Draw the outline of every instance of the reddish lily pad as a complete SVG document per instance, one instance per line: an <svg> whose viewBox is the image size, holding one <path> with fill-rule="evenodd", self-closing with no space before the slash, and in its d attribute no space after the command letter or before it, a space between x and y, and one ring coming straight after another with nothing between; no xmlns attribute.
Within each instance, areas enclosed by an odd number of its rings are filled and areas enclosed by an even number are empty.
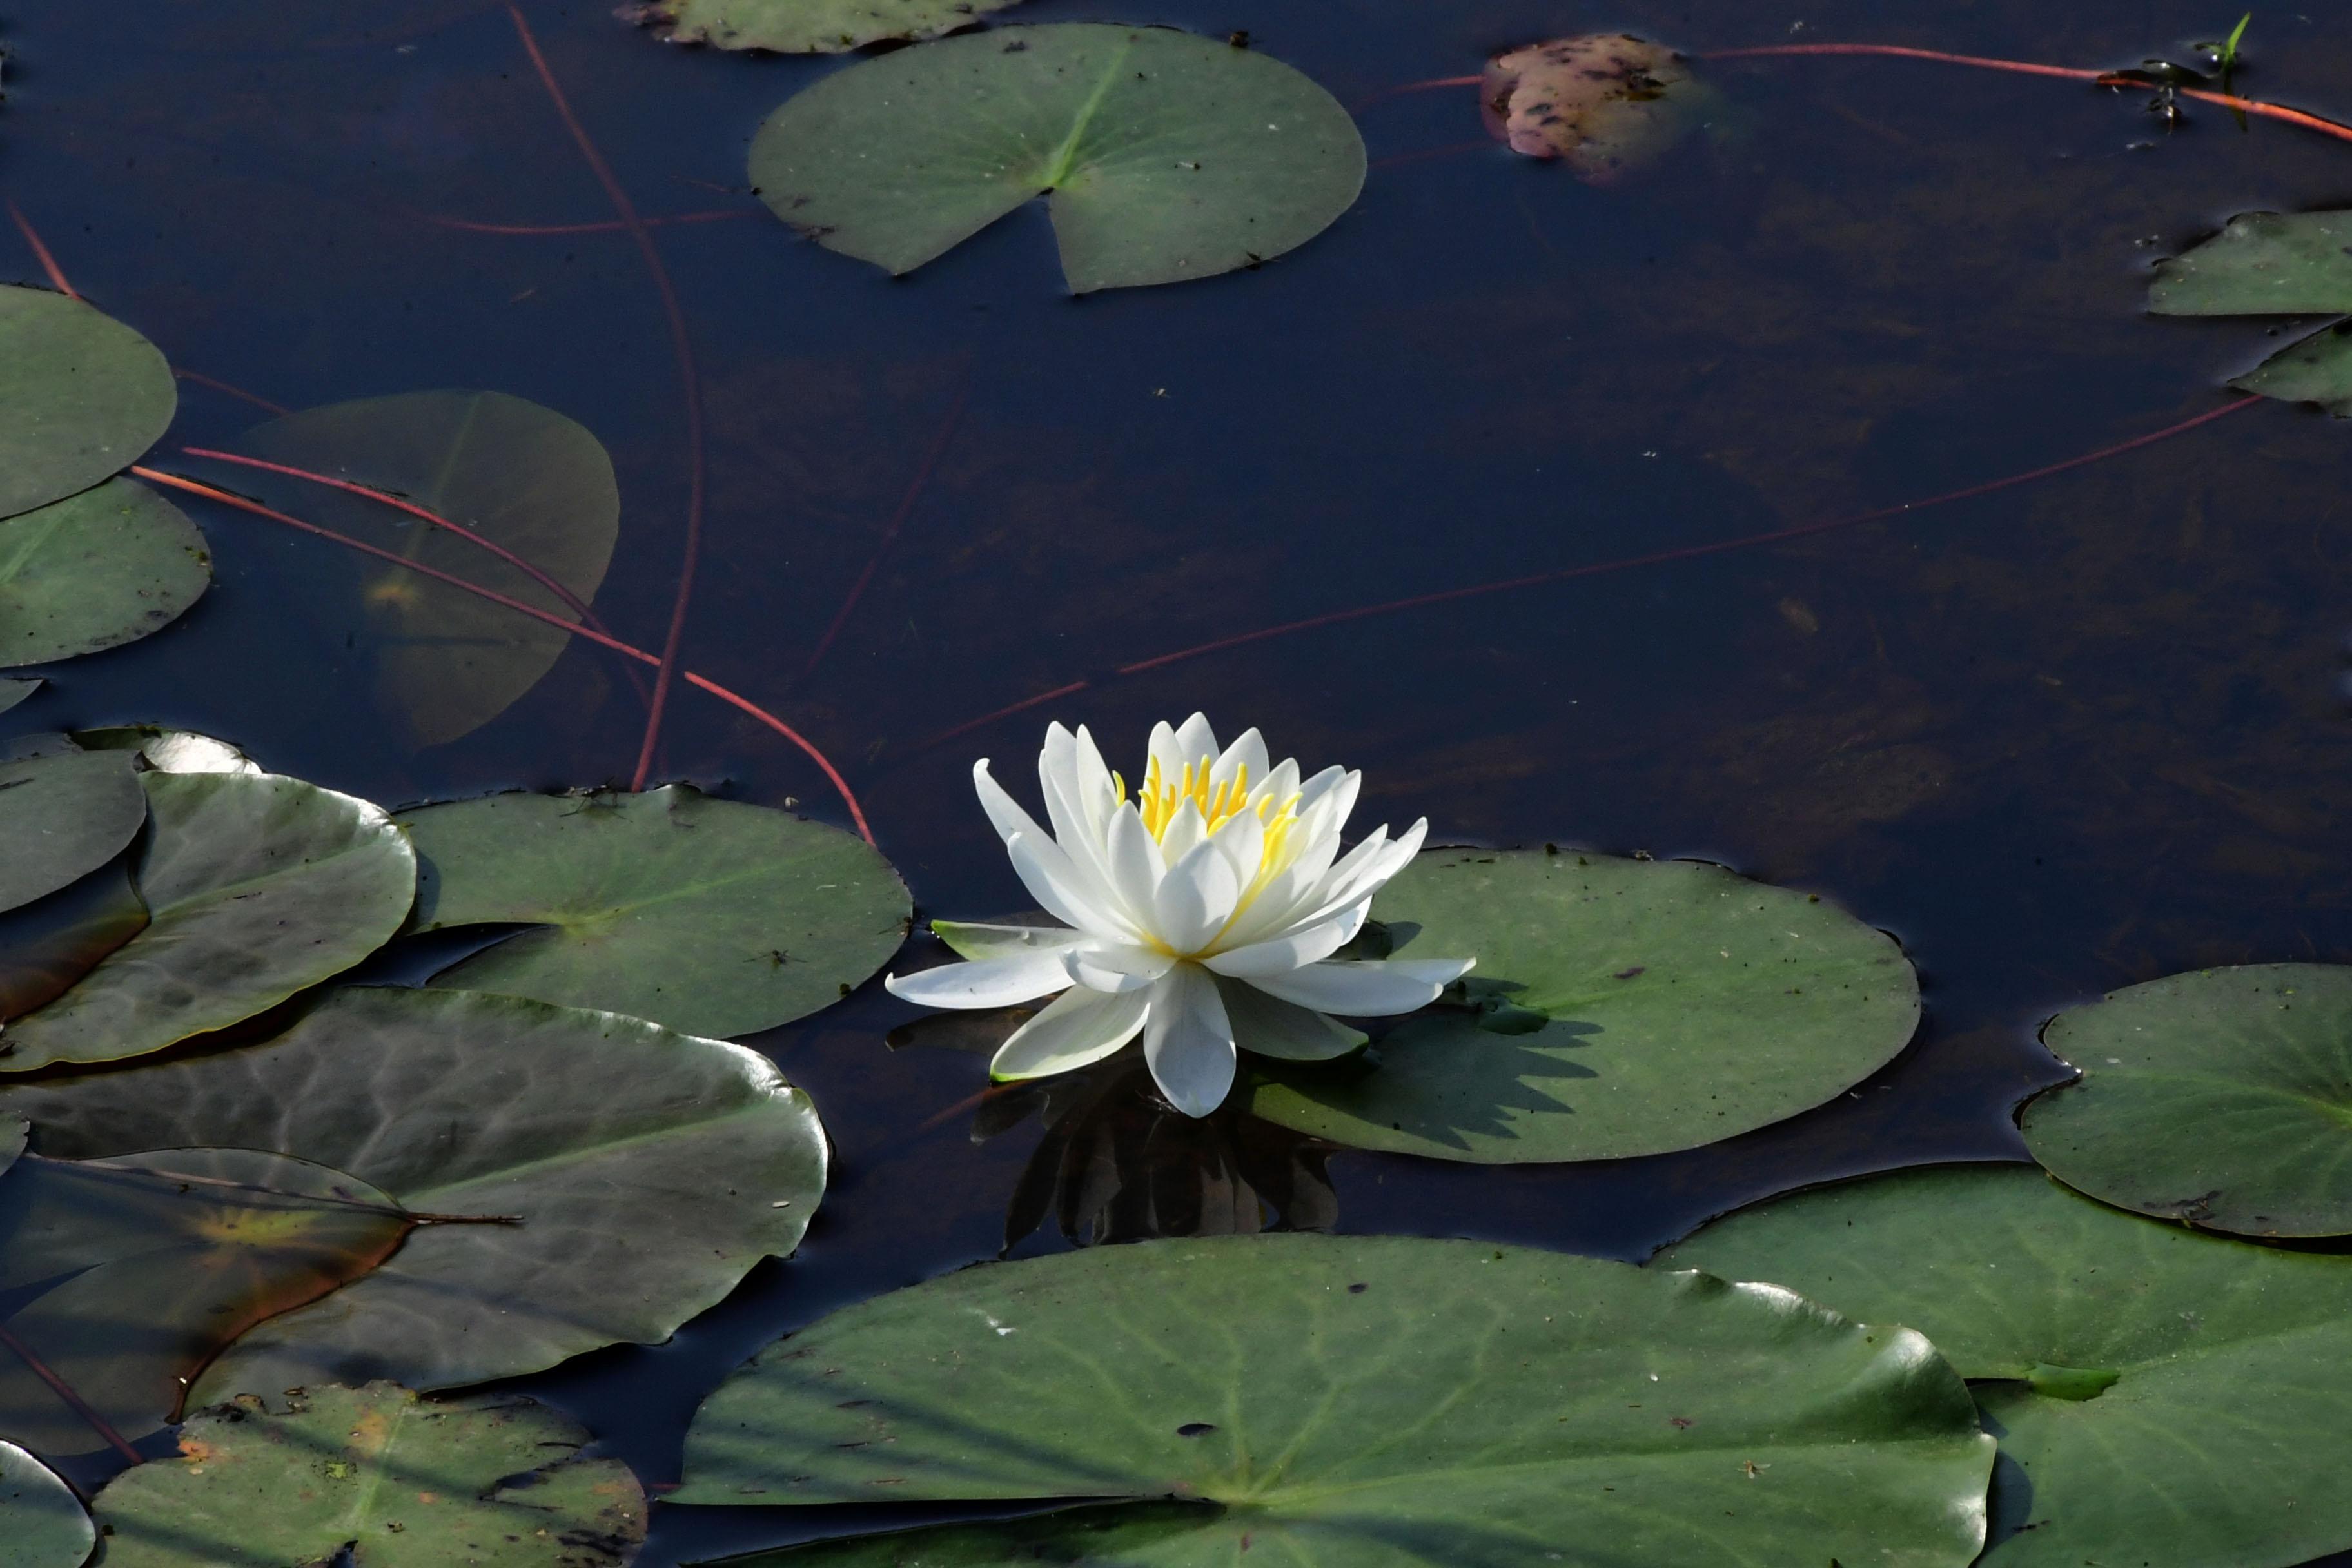
<svg viewBox="0 0 2352 1568"><path fill-rule="evenodd" d="M1487 64L1482 86L1482 108L1489 131L1517 152L1537 159L1560 159L1581 181L1607 185L1655 162L1690 129L1697 93L1685 58L1665 47L1622 33L1558 39L1500 54Z"/></svg>

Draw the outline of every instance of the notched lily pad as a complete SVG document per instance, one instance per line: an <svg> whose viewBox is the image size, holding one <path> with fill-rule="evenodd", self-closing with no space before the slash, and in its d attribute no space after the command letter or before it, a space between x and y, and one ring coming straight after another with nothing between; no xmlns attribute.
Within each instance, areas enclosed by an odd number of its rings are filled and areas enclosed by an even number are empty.
<svg viewBox="0 0 2352 1568"><path fill-rule="evenodd" d="M667 41L728 49L800 54L842 53L878 42L927 40L971 25L981 16L1014 4L1017 0L649 0L622 8L622 17L654 28Z"/></svg>
<svg viewBox="0 0 2352 1568"><path fill-rule="evenodd" d="M58 1000L10 1024L0 1040L0 1072L24 1072L59 1062L93 1063L143 1054L242 1021L360 962L398 931L415 896L415 858L405 836L373 805L290 778L262 774L152 773L141 773L153 826L135 875L151 916L150 924Z"/></svg>
<svg viewBox="0 0 2352 1568"><path fill-rule="evenodd" d="M17 1303L5 1318L12 1352L0 1358L0 1430L47 1454L83 1453L110 1442L58 1386L66 1385L120 1437L137 1441L177 1416L191 1381L223 1348L258 1322L322 1296L373 1268L396 1247L413 1222L388 1196L353 1177L305 1162L239 1148L191 1148L134 1153L112 1162L71 1162L26 1155L0 1178L0 1295Z"/></svg>
<svg viewBox="0 0 2352 1568"><path fill-rule="evenodd" d="M69 1486L22 1447L0 1440L0 1562L11 1568L80 1568L96 1543L95 1529Z"/></svg>
<svg viewBox="0 0 2352 1568"><path fill-rule="evenodd" d="M167 428L176 408L176 383L162 353L138 333L79 300L38 288L0 286L0 520L88 489L135 462ZM10 552L0 544L0 561Z"/></svg>
<svg viewBox="0 0 2352 1568"><path fill-rule="evenodd" d="M60 890L119 855L138 834L147 820L147 800L127 758L66 753L0 763L0 912L12 910Z"/></svg>
<svg viewBox="0 0 2352 1568"><path fill-rule="evenodd" d="M1585 183L1606 185L1654 163L1692 128L1701 96L1685 58L1671 48L1624 34L1571 37L1503 53L1488 62L1481 87L1481 108L1489 132L1522 155L1559 160Z"/></svg>
<svg viewBox="0 0 2352 1568"><path fill-rule="evenodd" d="M230 1049L0 1088L0 1107L31 1118L39 1152L83 1159L188 1142L264 1147L353 1173L416 1212L514 1221L426 1226L367 1278L246 1335L198 1384L198 1403L326 1383L394 1377L414 1387L440 1389L533 1372L612 1342L657 1342L720 1299L762 1258L793 1250L824 1187L825 1143L813 1107L763 1057L732 1045L680 1036L637 1019L461 993L354 987L334 991L279 1037Z"/></svg>
<svg viewBox="0 0 2352 1568"><path fill-rule="evenodd" d="M1911 1039L1920 1013L1916 977L1895 941L1817 898L1748 881L1717 866L1540 851L1441 850L1424 853L1376 897L1371 913L1396 932L1415 928L1403 951L1475 956L1478 965L1459 1007L1433 1009L1399 1026L1364 1063L1265 1067L1249 1102L1255 1113L1301 1131L1355 1146L1480 1163L1569 1161L1650 1155L1716 1142L1820 1105L1891 1060Z"/></svg>
<svg viewBox="0 0 2352 1568"><path fill-rule="evenodd" d="M714 1038L752 1034L829 1006L876 973L902 943L911 914L910 894L880 854L854 835L769 808L710 799L683 785L635 794L551 796L518 793L415 809L398 817L421 856L415 929L427 931L483 923L531 922L537 929L516 933L434 977L435 985L527 996L563 1005L610 1009Z"/></svg>
<svg viewBox="0 0 2352 1568"><path fill-rule="evenodd" d="M965 1270L842 1310L764 1352L705 1402L688 1436L682 1504L1130 1499L1150 1510L1107 1560L1085 1557L1104 1513L1039 1519L1038 1560L1174 1565L1258 1560L1381 1568L1519 1563L1599 1540L1612 1563L1693 1562L1718 1558L1727 1531L1740 1563L1814 1568L1829 1559L1962 1568L1979 1549L1990 1449L1958 1376L1916 1333L1850 1322L1777 1289L1466 1241L1280 1235L1125 1246ZM998 1563L973 1551L1010 1544L961 1527L847 1552L855 1563ZM1160 1500L1172 1495L1211 1506L1174 1520Z"/></svg>
<svg viewBox="0 0 2352 1568"><path fill-rule="evenodd" d="M929 261L1036 197L1046 197L1071 291L1178 282L1253 266L1298 247L1333 223L1356 199L1366 169L1362 142L1346 111L1321 88L1291 68L1255 51L1169 29L1075 23L994 29L898 51L826 77L785 102L763 122L751 146L750 177L777 216L821 245L903 274Z"/></svg>
<svg viewBox="0 0 2352 1568"><path fill-rule="evenodd" d="M2002 1451L1986 1568L2081 1568L2084 1563L2148 1564L2153 1568L2289 1568L2352 1546L2352 1490L2340 1484L2347 1455L2342 1413L2352 1394L2352 1255L2289 1251L2151 1221L2082 1197L2026 1165L1979 1165L1909 1171L1772 1200L1714 1223L1661 1256L1653 1267L1699 1268L1737 1279L1769 1279L1837 1310L1917 1328L1969 1379Z"/></svg>
<svg viewBox="0 0 2352 1568"><path fill-rule="evenodd" d="M131 1468L110 1483L94 1501L110 1568L280 1568L347 1560L355 1568L622 1568L645 1539L646 1510L641 1487L623 1461L583 1456L588 1432L552 1410L516 1394L431 1404L387 1382L358 1388L323 1387L304 1391L281 1415L250 1401L198 1413L180 1433L180 1457Z"/></svg>
<svg viewBox="0 0 2352 1568"><path fill-rule="evenodd" d="M298 412L255 428L241 444L255 456L396 494L532 563L583 604L592 604L618 537L619 495L609 455L585 426L549 408L496 391L435 390L365 399ZM493 719L530 689L565 651L571 635L446 584L372 560L351 567L349 597L311 610L338 639L356 633L373 665L377 699L406 721L417 744L434 745L457 739ZM304 485L296 510L412 560L571 620L578 611L526 573L473 542L368 499ZM302 482L240 469L240 483L271 491Z"/></svg>
<svg viewBox="0 0 2352 1568"><path fill-rule="evenodd" d="M2243 1235L2303 1237L2352 1235L2352 967L2276 963L2176 975L2116 992L2098 1004L2062 1013L2044 1032L2045 1044L2081 1070L2080 1081L2047 1091L2029 1104L2020 1121L2034 1157L2068 1184L2113 1205Z"/></svg>
<svg viewBox="0 0 2352 1568"><path fill-rule="evenodd" d="M60 500L0 521L0 668L31 665L78 657L134 642L167 626L197 600L210 584L210 554L201 533L175 506L134 479L114 479Z"/></svg>

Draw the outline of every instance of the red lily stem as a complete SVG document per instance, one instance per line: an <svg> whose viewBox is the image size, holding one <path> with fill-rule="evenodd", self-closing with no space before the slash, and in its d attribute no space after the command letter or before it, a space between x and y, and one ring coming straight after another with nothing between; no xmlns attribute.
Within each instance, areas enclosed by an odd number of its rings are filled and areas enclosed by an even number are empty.
<svg viewBox="0 0 2352 1568"><path fill-rule="evenodd" d="M969 382L958 394L894 514L890 518L877 550L844 599L835 615L801 671L800 679L804 681L812 675L835 641L883 562L888 556L904 524L923 492L937 464L944 455L960 423L969 397Z"/></svg>
<svg viewBox="0 0 2352 1568"><path fill-rule="evenodd" d="M27 1368L90 1426L110 1447L133 1465L143 1463L143 1457L118 1431L66 1381L5 1327L0 1327L0 1343L18 1357Z"/></svg>
<svg viewBox="0 0 2352 1568"><path fill-rule="evenodd" d="M53 288L66 296L78 300L82 298L67 279L52 254L24 214L12 199L5 202L6 211L31 249Z"/></svg>
<svg viewBox="0 0 2352 1568"><path fill-rule="evenodd" d="M446 228L479 234L529 237L566 236L627 232L627 225L621 220L562 225L524 225L483 223L439 214L423 213L417 215L423 221ZM646 216L640 219L646 227L723 221L753 216L751 208L702 210L673 215Z"/></svg>
<svg viewBox="0 0 2352 1568"><path fill-rule="evenodd" d="M180 379L195 384L240 400L277 416L285 416L290 410L231 384L173 365L173 374Z"/></svg>
<svg viewBox="0 0 2352 1568"><path fill-rule="evenodd" d="M2116 72L2067 68L1890 45L1847 43L1821 43L1757 47L1704 53L1697 58L1710 61L1788 57L1875 57L1906 58L2043 77L2088 81L2103 87L2154 91L2164 85ZM2352 141L2352 127L2301 110L2201 89L2178 85L2173 89L2178 96L2221 105L2239 111L2276 120L2342 140Z"/></svg>
<svg viewBox="0 0 2352 1568"><path fill-rule="evenodd" d="M1968 488L1859 514L1803 524L1740 538L1454 588L1299 619L1226 637L1117 667L1113 678L1139 674L1198 657L1311 629L1486 595L1714 555L1784 542L1908 514L1979 497L2086 466L2160 442L2267 400L2249 395L2156 431L2080 456ZM990 723L1088 689L1094 682L1083 679L1027 699L934 735L913 749L922 752Z"/></svg>
<svg viewBox="0 0 2352 1568"><path fill-rule="evenodd" d="M605 634L392 552L291 516L216 487L135 464L129 472L146 480L207 499L306 532L442 583L586 639L644 664L659 665L659 657ZM860 805L843 776L815 745L780 719L732 691L694 672L682 672L684 680L730 704L766 725L811 757L836 790L861 836L871 845L876 840Z"/></svg>
<svg viewBox="0 0 2352 1568"><path fill-rule="evenodd" d="M213 448L183 446L182 450L189 456L278 473L351 493L378 502L450 532L519 570L568 607L588 629L609 633L609 628L595 616L590 606L559 581L527 560L477 531L399 496L377 489L304 468ZM640 700L650 704L650 694L635 666L627 666L626 673Z"/></svg>
<svg viewBox="0 0 2352 1568"><path fill-rule="evenodd" d="M682 307L646 225L570 105L519 5L507 6L520 41L558 113L640 252L660 299L680 377L688 446L688 494L683 556L669 624L666 634L642 743L631 783L632 791L642 791L654 764L669 690L675 677L698 562L705 489L703 422L699 377Z"/></svg>

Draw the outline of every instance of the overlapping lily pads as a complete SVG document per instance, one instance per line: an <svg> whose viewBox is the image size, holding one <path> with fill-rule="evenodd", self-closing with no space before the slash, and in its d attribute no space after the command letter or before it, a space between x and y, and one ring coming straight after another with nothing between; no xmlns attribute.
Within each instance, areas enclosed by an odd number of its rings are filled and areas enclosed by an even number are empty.
<svg viewBox="0 0 2352 1568"><path fill-rule="evenodd" d="M419 809L401 815L421 857L415 928L424 931L483 923L530 922L536 925L444 972L434 984L625 1013L706 1037L730 1037L762 1030L828 1006L877 972L903 942L912 908L907 889L879 853L852 835L774 810L711 799L681 785L637 794L555 797L516 793Z"/></svg>
<svg viewBox="0 0 2352 1568"><path fill-rule="evenodd" d="M0 763L0 911L9 910L62 889L121 853L137 835L147 819L147 800L128 758L116 755L62 754Z"/></svg>
<svg viewBox="0 0 2352 1568"><path fill-rule="evenodd" d="M176 384L163 355L137 332L76 299L41 289L0 286L0 518L11 517L87 489L134 463L166 429L176 408Z"/></svg>
<svg viewBox="0 0 2352 1568"><path fill-rule="evenodd" d="M641 1489L625 1463L580 1454L589 1434L559 1414L520 1396L487 1396L457 1403L425 1403L404 1389L381 1383L360 1388L307 1389L282 1415L251 1404L201 1413L182 1430L180 1458L139 1467L114 1479L95 1500L110 1568L274 1568L348 1559L354 1568L621 1568L644 1539L646 1511Z"/></svg>
<svg viewBox="0 0 2352 1568"><path fill-rule="evenodd" d="M783 103L762 125L751 146L750 176L777 216L821 245L903 274L925 264L1043 194L1048 199L1066 280L1072 292L1182 281L1255 265L1304 244L1335 221L1357 198L1366 168L1362 142L1346 111L1321 88L1288 66L1246 48L1169 29L1076 23L993 29L904 49L828 77Z"/></svg>
<svg viewBox="0 0 2352 1568"><path fill-rule="evenodd" d="M231 1049L0 1089L0 1107L32 1118L37 1152L81 1159L192 1142L266 1148L350 1172L421 1214L512 1217L512 1223L434 1224L417 1231L386 1264L332 1295L249 1332L199 1381L197 1401L387 1376L422 1389L451 1387L538 1370L614 1341L657 1342L726 1294L760 1258L793 1251L824 1186L824 1139L809 1101L753 1052L627 1018L464 993L353 988L332 994L279 1037Z"/></svg>
<svg viewBox="0 0 2352 1568"><path fill-rule="evenodd" d="M259 1321L321 1296L378 1265L409 1231L411 1219L383 1194L341 1173L246 1148L208 1148L146 1152L119 1162L80 1163L25 1156L0 1181L0 1296L16 1303L5 1317L13 1352L0 1359L0 1433L46 1453L74 1454L146 1436L176 1416L190 1382L224 1346Z"/></svg>
<svg viewBox="0 0 2352 1568"><path fill-rule="evenodd" d="M0 1561L9 1568L79 1568L96 1544L95 1528L68 1484L23 1448L0 1440Z"/></svg>
<svg viewBox="0 0 2352 1568"><path fill-rule="evenodd" d="M656 28L671 42L706 45L729 50L760 50L784 53L841 53L887 40L917 40L933 37L971 25L979 16L1006 7L1016 0L651 0L623 10L627 18Z"/></svg>
<svg viewBox="0 0 2352 1568"><path fill-rule="evenodd" d="M1979 1549L1990 1450L1960 1380L1916 1334L1850 1322L1771 1289L1652 1274L1601 1261L1459 1242L1283 1235L1114 1247L968 1270L845 1309L764 1352L707 1401L688 1433L681 1503L823 1503L995 1499L1186 1499L1197 1511L1139 1515L1116 1561L1172 1567L1262 1551L1269 1560L1364 1568L1517 1563L1606 1541L1616 1563L1737 1561L1815 1568L1825 1560L1965 1565ZM907 1536L852 1562L981 1563L967 1531L948 1531L938 1552ZM1104 1515L1040 1522L1046 1561L1067 1561Z"/></svg>
<svg viewBox="0 0 2352 1568"><path fill-rule="evenodd" d="M2022 1166L1979 1166L1908 1172L1771 1202L1716 1223L1663 1256L1658 1264L1782 1284L1839 1310L1919 1329L1969 1378L2002 1450L1990 1564L2004 1568L2079 1568L2084 1562L2147 1564L2152 1568L2283 1568L2352 1546L2352 1492L2340 1484L2348 1452L2341 1413L2352 1391L2352 1257L2286 1251L2153 1222L2084 1199Z"/></svg>
<svg viewBox="0 0 2352 1568"><path fill-rule="evenodd" d="M210 553L200 532L176 507L134 479L114 479L60 500L0 521L0 668L38 664L86 655L136 641L167 626L197 600L210 583Z"/></svg>
<svg viewBox="0 0 2352 1568"><path fill-rule="evenodd" d="M60 997L100 963L145 929L151 919L131 881L128 856L122 857L53 895L0 915L0 1021L27 1015ZM7 1040L0 1033L0 1061L5 1059Z"/></svg>
<svg viewBox="0 0 2352 1568"><path fill-rule="evenodd" d="M2045 1031L2045 1044L2081 1070L2080 1081L2042 1094L2026 1109L2021 1122L2035 1158L2066 1183L2115 1206L2242 1234L2305 1237L2352 1234L2352 967L2277 963L2176 975L2117 992L2098 1004L2061 1014Z"/></svg>
<svg viewBox="0 0 2352 1568"><path fill-rule="evenodd" d="M2159 265L2149 292L2149 310L2156 314L2178 316L2239 316L2342 314L2352 310L2352 210L2298 214L2252 213L2232 218L2221 233ZM2319 403L2339 416L2352 416L2352 331L2339 322L2287 346L2229 384L2242 390L2283 400Z"/></svg>
<svg viewBox="0 0 2352 1568"><path fill-rule="evenodd" d="M1429 952L1475 954L1482 994L1537 1025L1532 1033L1496 1033L1467 1011L1439 1009L1405 1023L1381 1041L1372 1062L1274 1068L1254 1089L1251 1110L1287 1127L1356 1146L1481 1163L1570 1161L1643 1155L1703 1145L1781 1120L1832 1098L1900 1053L1920 1016L1916 978L1894 940L1814 897L1750 882L1716 866L1544 851L1443 850L1423 854L1375 899L1372 914Z"/></svg>
<svg viewBox="0 0 2352 1568"><path fill-rule="evenodd" d="M375 805L299 781L273 775L142 773L153 827L135 877L152 921L55 1002L9 1024L0 1045L0 1070L22 1072L60 1062L97 1062L134 1056L242 1021L352 965L380 946L399 928L414 899L415 858L404 835Z"/></svg>
<svg viewBox="0 0 2352 1568"><path fill-rule="evenodd" d="M618 535L619 497L609 455L586 427L542 405L497 392L436 390L359 400L295 413L250 431L242 444L255 456L395 493L532 563L584 605L600 587ZM378 700L407 721L418 744L455 740L493 719L533 687L563 653L571 635L455 587L393 565L371 563L359 570L351 599L314 610L333 630L366 633L373 654ZM305 486L299 511L416 562L568 619L578 611L524 571L470 541L365 498Z"/></svg>

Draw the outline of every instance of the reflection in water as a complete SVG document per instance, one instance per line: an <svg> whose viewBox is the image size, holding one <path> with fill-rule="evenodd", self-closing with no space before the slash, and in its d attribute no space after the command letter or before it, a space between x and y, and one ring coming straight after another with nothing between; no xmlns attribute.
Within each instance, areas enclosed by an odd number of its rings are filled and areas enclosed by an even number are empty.
<svg viewBox="0 0 2352 1568"><path fill-rule="evenodd" d="M1131 1048L1076 1075L1000 1086L980 1103L971 1125L973 1142L993 1140L1036 1116L1045 1132L1018 1180L1008 1207L1003 1244L1008 1252L1052 1217L1064 1237L1078 1247L1162 1237L1249 1234L1265 1230L1325 1230L1336 1225L1339 1203L1325 1163L1331 1146L1244 1114L1232 1100L1207 1117L1194 1119L1177 1110L1158 1093L1139 1049Z"/></svg>

